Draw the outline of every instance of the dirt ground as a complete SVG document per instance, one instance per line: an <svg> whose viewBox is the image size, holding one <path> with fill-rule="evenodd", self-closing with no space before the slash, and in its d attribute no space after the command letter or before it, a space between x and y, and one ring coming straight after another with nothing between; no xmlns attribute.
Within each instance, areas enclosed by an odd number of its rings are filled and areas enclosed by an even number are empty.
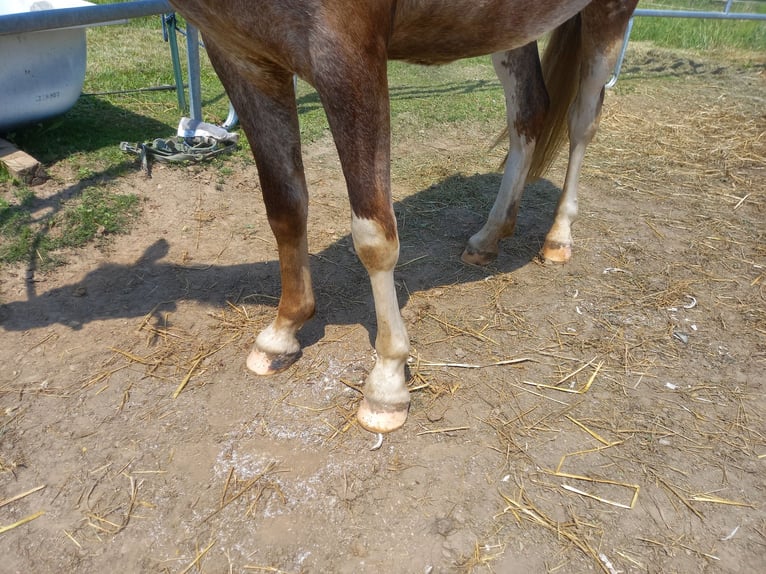
<svg viewBox="0 0 766 574"><path fill-rule="evenodd" d="M404 428L386 437L381 448L353 420L359 385L373 362L374 321L368 280L350 247L348 206L334 150L329 139L306 146L305 159L311 190L310 246L318 305L317 317L302 330L303 358L283 374L261 379L248 372L243 361L255 335L274 315L279 286L274 241L266 223L253 164L233 160L224 171L208 165L155 168L152 180L137 171L108 185L141 196L144 214L129 235L110 237L101 245L66 254L68 263L46 274L20 266L0 270L0 566L2 572L167 572L402 573L761 572L766 560L764 373L766 367L766 80L764 66L642 49L631 53L618 88L608 94L602 128L585 161L572 264L548 267L534 261L553 211L565 164L559 161L546 179L528 188L515 236L504 242L497 262L485 270L460 264L459 253L488 211L501 176L495 170L503 150L486 151L499 126L457 125L394 136L394 185L403 252L397 274L400 302L412 342L410 418ZM70 193L77 180L59 164L49 167L54 178L36 191L47 206Z"/></svg>

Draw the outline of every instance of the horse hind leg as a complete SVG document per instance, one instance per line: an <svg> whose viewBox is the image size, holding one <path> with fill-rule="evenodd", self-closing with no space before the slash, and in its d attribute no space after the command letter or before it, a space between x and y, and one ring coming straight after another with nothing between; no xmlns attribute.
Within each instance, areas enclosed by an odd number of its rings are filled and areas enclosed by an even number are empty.
<svg viewBox="0 0 766 574"><path fill-rule="evenodd" d="M509 150L498 194L484 226L470 238L462 256L463 261L470 264L486 265L497 257L499 240L512 234L515 227L518 210L530 167L536 141L541 131L544 117L548 107L548 97L543 78L536 41L523 47L511 51L493 54L492 61L505 93L509 140Z"/></svg>
<svg viewBox="0 0 766 574"><path fill-rule="evenodd" d="M282 289L276 319L259 334L247 359L247 367L258 375L268 375L284 370L299 358L301 351L296 335L301 326L314 314L315 306L310 274L307 241L308 195L301 157L300 138L292 74L279 68L245 68L246 64L232 60L210 40L206 39L208 54L238 113L240 121L254 154L269 223L277 241Z"/></svg>
<svg viewBox="0 0 766 574"><path fill-rule="evenodd" d="M636 4L636 0L626 0L620 3L601 1L594 2L581 12L581 60L578 92L569 110L568 123L570 140L568 165L563 189L554 216L554 222L545 239L540 255L543 260L558 263L566 263L571 259L573 242L571 232L571 225L578 212L577 194L580 174L586 149L596 133L600 119L606 83L613 72L625 29Z"/></svg>

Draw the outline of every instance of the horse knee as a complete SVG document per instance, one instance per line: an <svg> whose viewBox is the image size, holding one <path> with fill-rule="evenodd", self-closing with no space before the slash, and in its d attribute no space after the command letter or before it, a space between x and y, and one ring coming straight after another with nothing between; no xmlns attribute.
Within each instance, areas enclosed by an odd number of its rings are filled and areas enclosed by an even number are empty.
<svg viewBox="0 0 766 574"><path fill-rule="evenodd" d="M352 216L352 236L356 252L365 267L369 272L393 270L398 260L399 252L399 243L394 222L393 234L375 220Z"/></svg>

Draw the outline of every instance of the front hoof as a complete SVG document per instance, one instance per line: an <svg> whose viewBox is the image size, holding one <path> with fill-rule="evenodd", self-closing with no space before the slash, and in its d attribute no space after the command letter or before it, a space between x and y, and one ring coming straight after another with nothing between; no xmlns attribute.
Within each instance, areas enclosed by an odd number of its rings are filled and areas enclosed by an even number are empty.
<svg viewBox="0 0 766 574"><path fill-rule="evenodd" d="M461 259L464 263L472 265L485 266L490 264L497 259L497 252L492 252L477 250L468 245L465 249L461 257Z"/></svg>
<svg viewBox="0 0 766 574"><path fill-rule="evenodd" d="M383 408L374 408L366 398L360 403L357 414L357 419L360 425L366 430L375 433L388 433L397 430L403 426L407 418L409 403Z"/></svg>
<svg viewBox="0 0 766 574"><path fill-rule="evenodd" d="M571 260L572 254L572 244L550 241L546 240L540 252L540 258L547 263L557 263L562 264L567 263Z"/></svg>
<svg viewBox="0 0 766 574"><path fill-rule="evenodd" d="M281 354L273 354L262 351L254 346L247 359L246 363L249 370L259 375L271 375L283 371L295 363L302 353L300 352Z"/></svg>

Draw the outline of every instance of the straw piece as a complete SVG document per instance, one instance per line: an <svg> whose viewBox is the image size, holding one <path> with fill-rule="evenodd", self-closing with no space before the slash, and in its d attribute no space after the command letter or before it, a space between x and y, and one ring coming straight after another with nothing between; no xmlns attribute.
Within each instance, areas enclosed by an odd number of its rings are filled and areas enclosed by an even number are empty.
<svg viewBox="0 0 766 574"><path fill-rule="evenodd" d="M586 432L594 438L606 446L614 446L621 443L623 441L610 442L603 438L594 431L591 430L583 424L568 415L565 415L565 419L566 418Z"/></svg>
<svg viewBox="0 0 766 574"><path fill-rule="evenodd" d="M0 508L6 505L21 499L27 496L46 488L46 485L42 485L4 500L0 501Z"/></svg>
<svg viewBox="0 0 766 574"><path fill-rule="evenodd" d="M645 569L645 565L625 553L618 550L616 550L615 553L626 560L630 562L636 566L642 569Z"/></svg>
<svg viewBox="0 0 766 574"><path fill-rule="evenodd" d="M563 465L565 460L570 457L597 452L622 444L622 441L618 441L620 442L611 443L607 445L603 446L596 447L591 449L587 449L570 453L563 455L556 469L553 474L557 474L561 472L561 468Z"/></svg>
<svg viewBox="0 0 766 574"><path fill-rule="evenodd" d="M180 574L185 574L191 570L204 556L213 546L217 540L212 540L208 545L208 546L198 553L194 560L183 570L182 570Z"/></svg>
<svg viewBox="0 0 766 574"><path fill-rule="evenodd" d="M227 476L224 486L219 505L220 509L225 505L226 495L228 491L229 485L234 472L234 466L232 466Z"/></svg>
<svg viewBox="0 0 766 574"><path fill-rule="evenodd" d="M573 371L562 378L553 385L557 386L560 385L580 372L586 368L590 365L595 361L595 357L582 365Z"/></svg>
<svg viewBox="0 0 766 574"><path fill-rule="evenodd" d="M561 484L562 488L568 491L573 492L582 496L593 499L606 504L625 509L632 509L635 502L636 497L634 496L632 503L629 505L609 500L586 492L566 484Z"/></svg>
<svg viewBox="0 0 766 574"><path fill-rule="evenodd" d="M668 490L674 495L696 516L701 520L704 520L704 517L701 512L700 512L692 506L688 499L686 498L680 493L671 485L652 470L650 470L657 480Z"/></svg>
<svg viewBox="0 0 766 574"><path fill-rule="evenodd" d="M3 534L11 530L20 526L36 519L45 514L45 511L40 511L36 513L7 526L0 527L0 534Z"/></svg>
<svg viewBox="0 0 766 574"><path fill-rule="evenodd" d="M528 393L550 401L555 402L561 405L565 406L569 406L569 404L563 401L558 400L552 397L549 397L541 393L538 393L529 389L523 387L515 383L509 381L507 384Z"/></svg>
<svg viewBox="0 0 766 574"><path fill-rule="evenodd" d="M455 431L469 430L471 428L467 426L460 427L455 427L439 429L435 429L418 432L417 436L432 434L445 433Z"/></svg>
<svg viewBox="0 0 766 574"><path fill-rule="evenodd" d="M79 548L82 548L82 546L70 533L65 530L63 530L64 534Z"/></svg>
<svg viewBox="0 0 766 574"><path fill-rule="evenodd" d="M730 500L717 497L710 495L705 495L702 494L698 495L690 496L689 500L700 502L705 502L726 505L744 507L755 509L756 507L753 505L748 503Z"/></svg>
<svg viewBox="0 0 766 574"><path fill-rule="evenodd" d="M178 386L172 396L175 400L188 383L201 361L215 354L239 337L235 335L219 346L211 351L198 355L184 378Z"/></svg>
<svg viewBox="0 0 766 574"><path fill-rule="evenodd" d="M129 361L149 366L155 365L156 361L151 361L145 357L141 357L130 352L119 349L110 346L110 351L121 355L129 360Z"/></svg>
<svg viewBox="0 0 766 574"><path fill-rule="evenodd" d="M418 362L418 366L427 367L445 367L458 368L477 369L500 366L510 365L533 361L533 359L525 357L515 359L511 359L499 361L493 363L485 364L450 363L446 362Z"/></svg>
<svg viewBox="0 0 766 574"><path fill-rule="evenodd" d="M194 372L200 363L205 357L205 355L200 355L193 363L191 367L176 389L172 396L173 399L176 399L188 383L192 376Z"/></svg>

